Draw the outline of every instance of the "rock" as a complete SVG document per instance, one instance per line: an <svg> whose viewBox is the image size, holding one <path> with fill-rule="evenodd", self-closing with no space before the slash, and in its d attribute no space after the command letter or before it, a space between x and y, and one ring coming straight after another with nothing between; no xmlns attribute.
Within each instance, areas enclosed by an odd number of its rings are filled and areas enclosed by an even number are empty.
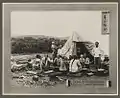
<svg viewBox="0 0 120 98"><path fill-rule="evenodd" d="M35 76L34 75L32 79L34 80L32 81L38 81L39 79L40 78L36 75Z"/></svg>

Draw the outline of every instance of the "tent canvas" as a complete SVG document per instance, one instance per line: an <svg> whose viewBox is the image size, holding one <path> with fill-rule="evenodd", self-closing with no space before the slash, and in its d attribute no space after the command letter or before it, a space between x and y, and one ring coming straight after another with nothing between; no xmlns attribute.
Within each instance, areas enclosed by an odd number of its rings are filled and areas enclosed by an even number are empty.
<svg viewBox="0 0 120 98"><path fill-rule="evenodd" d="M94 48L94 43L93 43L89 41L83 41L83 39L81 38L82 37L77 34L79 33L73 32L72 36L69 37L69 38L63 47L61 49L59 54L58 52L59 55L66 56L68 59L69 57L69 55L78 55L79 57L80 54L87 53L87 54L90 58L94 58L93 57L92 49ZM78 54L79 48L81 52L79 53ZM103 50L102 53L103 54L104 54Z"/></svg>

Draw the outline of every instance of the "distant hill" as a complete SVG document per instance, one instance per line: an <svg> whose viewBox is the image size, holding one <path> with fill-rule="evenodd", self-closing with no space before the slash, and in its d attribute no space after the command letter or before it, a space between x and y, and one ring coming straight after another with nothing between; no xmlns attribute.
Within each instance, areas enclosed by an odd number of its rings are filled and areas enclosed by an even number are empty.
<svg viewBox="0 0 120 98"><path fill-rule="evenodd" d="M12 45L11 49L11 53L13 54L26 53L24 54L31 53L51 53L52 51L51 47L52 41L55 41L55 44L59 47L61 45L63 46L66 42L68 38L69 37L55 37L51 36L37 35L29 35L25 36L15 36L11 38L11 47Z"/></svg>
<svg viewBox="0 0 120 98"><path fill-rule="evenodd" d="M50 39L48 38L53 38L62 40L66 40L70 37L57 37L51 36L39 35L26 35L22 36L15 36L11 38L20 38L31 37L36 39L41 38Z"/></svg>

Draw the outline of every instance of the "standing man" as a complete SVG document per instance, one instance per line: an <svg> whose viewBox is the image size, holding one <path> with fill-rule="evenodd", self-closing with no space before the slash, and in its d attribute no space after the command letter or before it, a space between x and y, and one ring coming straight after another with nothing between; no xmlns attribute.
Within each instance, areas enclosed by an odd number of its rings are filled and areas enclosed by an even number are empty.
<svg viewBox="0 0 120 98"><path fill-rule="evenodd" d="M101 50L99 46L99 42L95 42L95 47L93 49L94 61L94 63L97 69L100 68L100 64L101 54Z"/></svg>
<svg viewBox="0 0 120 98"><path fill-rule="evenodd" d="M52 50L52 55L53 61L57 55L57 45L56 47L55 42L52 42L51 48Z"/></svg>

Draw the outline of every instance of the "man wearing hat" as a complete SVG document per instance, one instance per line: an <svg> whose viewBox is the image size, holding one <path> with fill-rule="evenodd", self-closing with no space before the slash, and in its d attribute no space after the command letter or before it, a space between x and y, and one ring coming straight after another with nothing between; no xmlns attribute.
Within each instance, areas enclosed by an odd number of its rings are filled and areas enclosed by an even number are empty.
<svg viewBox="0 0 120 98"><path fill-rule="evenodd" d="M55 42L53 40L51 47L53 49L57 48L56 47Z"/></svg>
<svg viewBox="0 0 120 98"><path fill-rule="evenodd" d="M95 47L93 49L94 61L94 65L95 63L97 70L100 66L100 62L101 54L101 50L99 46L99 42L95 42Z"/></svg>

